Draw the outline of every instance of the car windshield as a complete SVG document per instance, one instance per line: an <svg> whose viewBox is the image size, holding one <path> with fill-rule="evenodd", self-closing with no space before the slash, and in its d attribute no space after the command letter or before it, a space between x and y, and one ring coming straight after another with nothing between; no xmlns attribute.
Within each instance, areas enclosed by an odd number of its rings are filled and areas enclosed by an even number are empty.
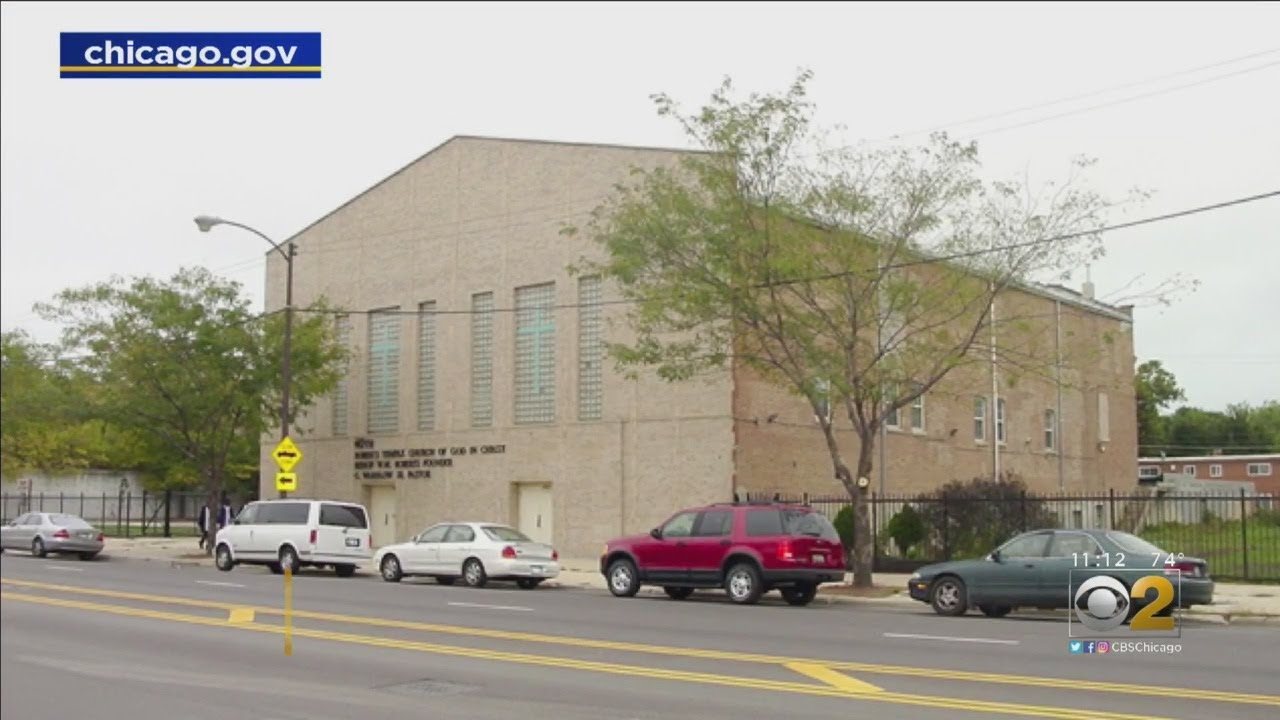
<svg viewBox="0 0 1280 720"><path fill-rule="evenodd" d="M1108 537L1120 547L1125 550L1137 554L1142 554L1159 555L1166 554L1166 551L1151 543L1141 538L1128 533L1120 532L1109 532Z"/></svg>
<svg viewBox="0 0 1280 720"><path fill-rule="evenodd" d="M88 523L79 517L68 515L59 514L49 515L51 524L62 527L74 529L87 529L93 527Z"/></svg>
<svg viewBox="0 0 1280 720"><path fill-rule="evenodd" d="M531 542L531 539L520 532L512 528L503 526L485 526L482 530L492 539L499 542Z"/></svg>
<svg viewBox="0 0 1280 720"><path fill-rule="evenodd" d="M816 537L832 542L840 542L840 536L830 521L822 514L817 512L794 510L783 510L782 515L786 534Z"/></svg>

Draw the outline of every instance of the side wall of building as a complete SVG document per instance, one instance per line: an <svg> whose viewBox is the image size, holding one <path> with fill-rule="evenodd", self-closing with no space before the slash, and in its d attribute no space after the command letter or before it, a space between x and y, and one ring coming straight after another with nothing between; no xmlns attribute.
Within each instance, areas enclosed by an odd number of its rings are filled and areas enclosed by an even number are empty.
<svg viewBox="0 0 1280 720"><path fill-rule="evenodd" d="M1132 324L1069 303L1061 303L1061 401L1058 395L1056 352L1058 305L1049 297L1020 292L1003 295L997 304L997 318L1025 318L1018 346L1041 359L1038 367L1023 357L1017 363L997 361L994 394L988 340L981 340L971 364L955 369L923 397L923 427L913 427L911 407L901 410L898 427L887 429L882 463L878 437L871 483L872 491L896 495L929 492L950 481L993 476L998 461L1001 473L1015 474L1037 492L1089 492L1136 486L1137 430L1133 383L1134 362ZM843 494L821 430L807 401L762 380L752 372L739 368L735 403L737 479L739 489L760 492ZM851 469L855 468L860 443L842 406L833 407L838 445ZM1004 405L1004 441L996 442L996 394Z"/></svg>

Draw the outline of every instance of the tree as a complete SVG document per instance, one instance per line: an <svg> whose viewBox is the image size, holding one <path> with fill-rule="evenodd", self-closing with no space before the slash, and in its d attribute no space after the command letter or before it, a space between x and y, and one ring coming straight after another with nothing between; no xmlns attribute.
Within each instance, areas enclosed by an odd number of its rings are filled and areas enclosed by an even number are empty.
<svg viewBox="0 0 1280 720"><path fill-rule="evenodd" d="M967 482L952 481L933 494L931 502L920 503L923 523L930 531L929 541L935 552L946 559L979 557L989 553L999 544L1022 532L1042 528L1058 527L1060 523L1044 502L1034 497L1028 497L1025 483L1015 476L1004 474L997 481L990 478L975 478Z"/></svg>
<svg viewBox="0 0 1280 720"><path fill-rule="evenodd" d="M1150 360L1140 364L1134 378L1139 432L1139 444L1143 447L1157 447L1167 444L1167 429L1161 416L1161 411L1173 403L1186 400L1183 389L1178 385L1172 373L1166 370L1160 360Z"/></svg>
<svg viewBox="0 0 1280 720"><path fill-rule="evenodd" d="M84 354L81 365L99 385L95 409L108 421L136 431L166 449L176 465L168 470L202 477L211 513L216 513L230 461L245 454L247 438L259 439L276 414L280 375L282 318L278 315L264 318L251 312L238 284L217 279L204 269L184 269L168 280L114 278L110 281L60 293L53 303L37 306L41 314L64 325L63 344L66 351ZM292 355L294 408L304 408L315 398L331 390L337 382L345 350L334 343L332 328L323 313L295 321Z"/></svg>
<svg viewBox="0 0 1280 720"><path fill-rule="evenodd" d="M867 497L877 433L887 418L963 367L989 362L993 351L1005 367L1044 375L1052 365L1052 333L1043 333L1044 323L1015 310L993 319L989 309L1021 282L1038 274L1077 267L1101 254L1098 230L1107 202L1096 193L1075 188L1075 178L1038 192L1013 182L987 182L979 177L977 147L939 135L920 148L822 148L806 95L810 73L802 72L786 94L732 99L733 84L727 79L706 106L687 116L665 95L654 96L660 116L675 118L704 152L686 154L676 167L639 170L594 212L587 228L565 227L565 234L587 233L599 250L569 269L614 280L630 306L629 323L635 342L610 344L610 354L631 377L648 368L668 381L686 381L706 371L745 370L789 390L812 405L837 479L854 501L855 586L871 585L872 547ZM821 411L829 404L844 415L858 441L849 449L835 432L838 415Z"/></svg>

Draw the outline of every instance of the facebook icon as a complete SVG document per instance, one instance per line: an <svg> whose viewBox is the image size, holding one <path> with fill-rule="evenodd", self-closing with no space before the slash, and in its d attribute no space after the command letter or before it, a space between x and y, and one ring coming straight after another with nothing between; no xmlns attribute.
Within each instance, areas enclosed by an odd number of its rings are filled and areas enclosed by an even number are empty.
<svg viewBox="0 0 1280 720"><path fill-rule="evenodd" d="M1085 654L1092 654L1096 652L1096 642L1090 641L1086 643Z"/></svg>

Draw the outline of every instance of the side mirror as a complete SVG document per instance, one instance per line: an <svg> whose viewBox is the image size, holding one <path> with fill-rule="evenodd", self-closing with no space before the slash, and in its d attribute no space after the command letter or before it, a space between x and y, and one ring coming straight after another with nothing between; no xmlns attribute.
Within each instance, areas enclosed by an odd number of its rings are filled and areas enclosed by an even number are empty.
<svg viewBox="0 0 1280 720"><path fill-rule="evenodd" d="M662 537L662 532L660 528L655 528L650 531L650 535L652 538L660 540Z"/></svg>

